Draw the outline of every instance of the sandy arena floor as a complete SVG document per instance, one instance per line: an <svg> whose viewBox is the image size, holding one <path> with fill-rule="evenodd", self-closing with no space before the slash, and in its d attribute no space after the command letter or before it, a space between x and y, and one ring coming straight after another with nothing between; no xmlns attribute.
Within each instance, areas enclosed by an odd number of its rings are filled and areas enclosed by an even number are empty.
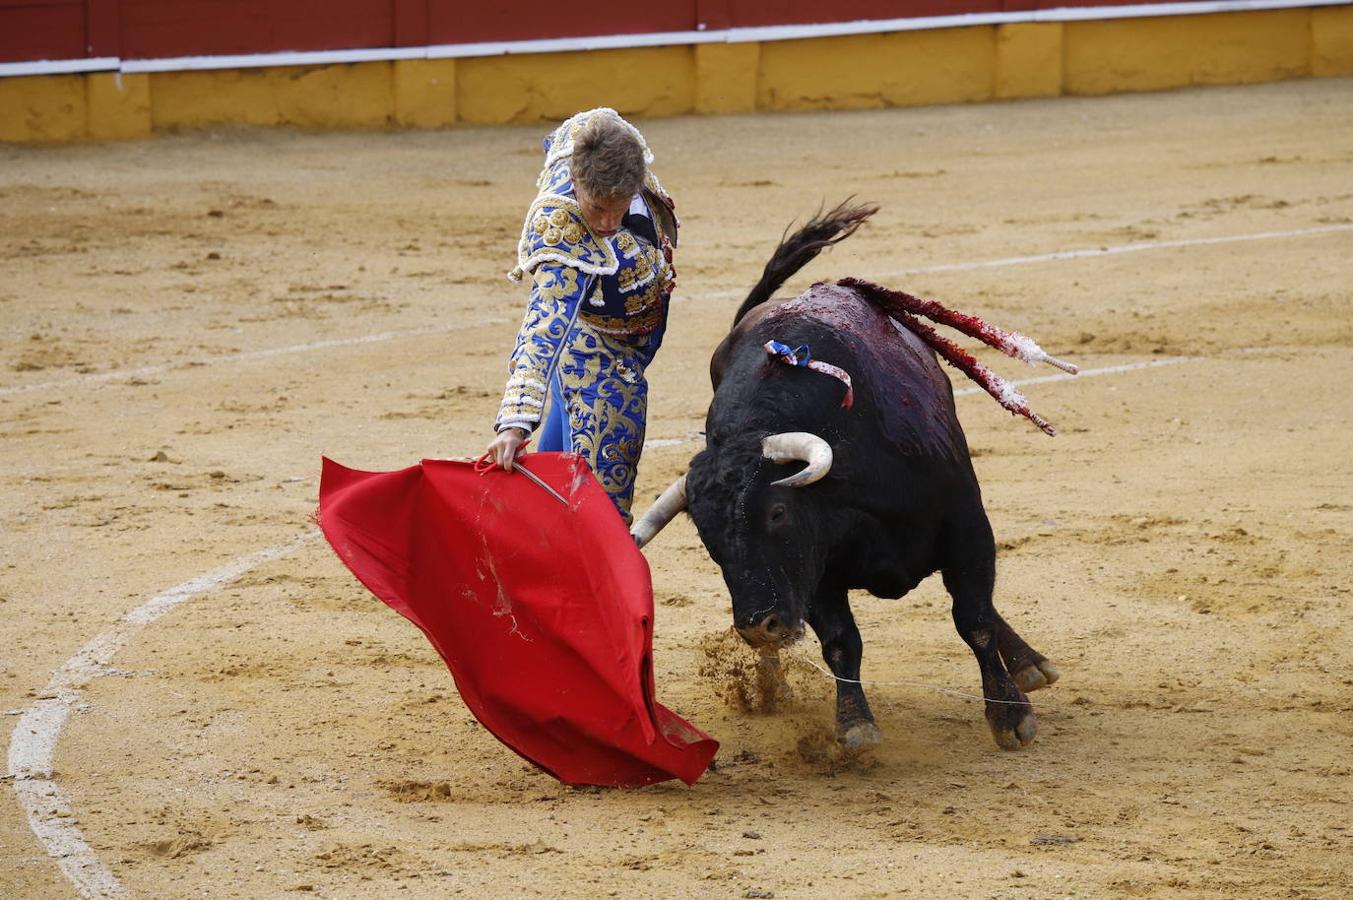
<svg viewBox="0 0 1353 900"><path fill-rule="evenodd" d="M852 193L883 204L873 223L793 283L854 273L908 289L1027 333L1084 369L1159 364L1028 386L1031 404L1063 431L1051 440L978 394L958 399L1001 550L997 605L1064 673L1058 686L1034 695L1041 734L1024 753L998 751L976 702L928 687L977 692L977 665L954 632L937 578L901 601L856 601L883 747L862 759L844 759L830 740L831 683L800 659L791 664L796 700L769 714L739 702L749 653L728 636L728 601L719 575L684 517L653 543L659 698L723 741L716 768L695 787L569 790L530 768L472 722L440 661L418 631L365 592L318 540L195 595L128 638L102 676L53 695L48 679L84 645L160 592L308 533L322 453L361 469L397 469L425 456L476 455L487 440L524 294L503 279L539 161L540 128L344 135L241 130L102 146L0 149L0 702L6 739L34 706L72 698L51 781L64 795L32 801L42 827L84 836L93 855L66 861L82 884L108 886L100 867L135 896L574 896L1349 897L1353 679L1349 603L1353 553L1353 80L1329 80L1112 98L852 113L667 120L641 122L684 218L680 300L651 378L654 400L640 495L649 498L687 465L709 397L705 362L786 222ZM0 800L0 895L68 897L76 891L29 827L23 784L8 776ZM1145 243L1146 250L936 270L932 267ZM1010 377L1047 376L986 350L981 358Z"/></svg>

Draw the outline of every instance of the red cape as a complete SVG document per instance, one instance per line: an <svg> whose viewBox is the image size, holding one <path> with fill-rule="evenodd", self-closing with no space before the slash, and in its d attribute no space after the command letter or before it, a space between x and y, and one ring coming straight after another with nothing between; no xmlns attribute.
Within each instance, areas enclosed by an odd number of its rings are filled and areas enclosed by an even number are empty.
<svg viewBox="0 0 1353 900"><path fill-rule="evenodd" d="M318 522L342 562L380 599L420 627L447 664L465 703L480 722L512 750L565 783L637 787L677 777L692 785L706 769L719 744L656 702L652 674L652 592L648 566L607 496L585 463L573 454L535 453L521 457L527 467L568 500L567 508L523 475L494 469L480 475L468 461L433 460L389 474L358 472L324 459Z"/></svg>

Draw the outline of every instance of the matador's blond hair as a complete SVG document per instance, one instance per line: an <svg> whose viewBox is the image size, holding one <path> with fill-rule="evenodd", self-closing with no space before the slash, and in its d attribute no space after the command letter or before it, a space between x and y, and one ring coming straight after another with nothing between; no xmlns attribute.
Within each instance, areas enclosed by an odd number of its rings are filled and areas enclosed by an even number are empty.
<svg viewBox="0 0 1353 900"><path fill-rule="evenodd" d="M578 134L574 137L570 170L574 183L590 196L605 200L628 199L638 192L644 181L646 170L644 147L632 128L617 115L599 111L590 118Z"/></svg>

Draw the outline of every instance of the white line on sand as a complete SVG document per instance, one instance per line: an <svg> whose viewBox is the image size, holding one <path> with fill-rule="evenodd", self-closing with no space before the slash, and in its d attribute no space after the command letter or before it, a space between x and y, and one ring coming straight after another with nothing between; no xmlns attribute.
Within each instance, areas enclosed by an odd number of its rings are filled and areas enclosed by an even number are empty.
<svg viewBox="0 0 1353 900"><path fill-rule="evenodd" d="M186 367L260 359L338 347L376 343L402 338L484 326L508 321L508 317L495 317L464 324L448 324L319 341L282 347L209 356L156 365L73 376L68 378L0 388L0 397L48 389L101 383L120 379L151 376ZM914 267L875 273L875 277L1007 267L1053 261L1095 257L1152 250L1321 235L1329 233L1353 231L1353 224L1336 224L1303 229L1157 242L1146 242L981 261ZM675 300L698 299L723 299L744 295L745 289L699 292L692 295L678 294Z"/></svg>
<svg viewBox="0 0 1353 900"><path fill-rule="evenodd" d="M1153 368L1202 361L1204 357L1165 357L1160 359L1083 370L1077 375L1063 373L1055 375L1040 376L1009 381L1013 386L1022 386L1089 378ZM659 438L647 440L644 445L645 450L662 447L683 445L700 441L703 436L699 433L695 433L683 438ZM980 386L971 386L954 390L954 397L968 395L986 393Z"/></svg>
<svg viewBox="0 0 1353 900"><path fill-rule="evenodd" d="M441 333L461 329L469 329L506 320L501 317L465 323L430 326L318 341L288 346L214 355L162 364L81 375L50 381L0 388L0 396L23 393L52 388L94 384L125 378L135 378L157 375L172 370L218 363L254 360L338 347L378 343L401 338Z"/></svg>
<svg viewBox="0 0 1353 900"><path fill-rule="evenodd" d="M1075 375L1065 373L1061 374L1034 377L1010 381L1011 385L1020 386L1087 378L1192 362L1202 361L1204 357L1165 357L1158 359L1084 370ZM955 397L986 392L979 386L972 386L954 390Z"/></svg>
<svg viewBox="0 0 1353 900"><path fill-rule="evenodd" d="M1353 231L1353 224L1336 224L1311 228L1192 239L1125 244L970 262L942 264L886 270L874 273L875 278L957 271L968 271L989 268L1000 268L1057 261L1099 257L1156 250L1302 237L1312 237L1333 233ZM744 295L745 289L732 289L709 294L709 298L720 299Z"/></svg>
<svg viewBox="0 0 1353 900"><path fill-rule="evenodd" d="M1314 236L1332 233L1353 231L1353 224L1337 224L1303 229L1265 232L1217 237L1136 243L1058 252L1037 255L1001 258L993 260L914 267L883 273L885 275L917 274L1005 267L1053 261L1096 257L1163 249L1203 246L1252 241Z"/></svg>
<svg viewBox="0 0 1353 900"><path fill-rule="evenodd" d="M34 833L82 897L110 898L127 896L125 889L91 849L76 825L71 805L58 786L53 771L54 754L61 731L82 697L83 689L93 678L109 674L109 662L136 633L179 605L234 580L257 567L290 554L319 536L309 532L290 541L241 557L216 570L164 591L122 617L115 625L97 636L54 672L40 698L21 716L12 733L8 755L8 773Z"/></svg>

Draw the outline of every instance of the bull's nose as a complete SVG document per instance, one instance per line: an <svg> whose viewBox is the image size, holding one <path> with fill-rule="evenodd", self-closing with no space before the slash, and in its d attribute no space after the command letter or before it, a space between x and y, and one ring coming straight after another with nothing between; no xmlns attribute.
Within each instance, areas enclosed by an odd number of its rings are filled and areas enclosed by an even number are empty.
<svg viewBox="0 0 1353 900"><path fill-rule="evenodd" d="M780 614L773 612L755 621L751 621L737 626L737 630L749 644L756 647L769 646L776 646L791 640L796 636L796 630L788 624Z"/></svg>

